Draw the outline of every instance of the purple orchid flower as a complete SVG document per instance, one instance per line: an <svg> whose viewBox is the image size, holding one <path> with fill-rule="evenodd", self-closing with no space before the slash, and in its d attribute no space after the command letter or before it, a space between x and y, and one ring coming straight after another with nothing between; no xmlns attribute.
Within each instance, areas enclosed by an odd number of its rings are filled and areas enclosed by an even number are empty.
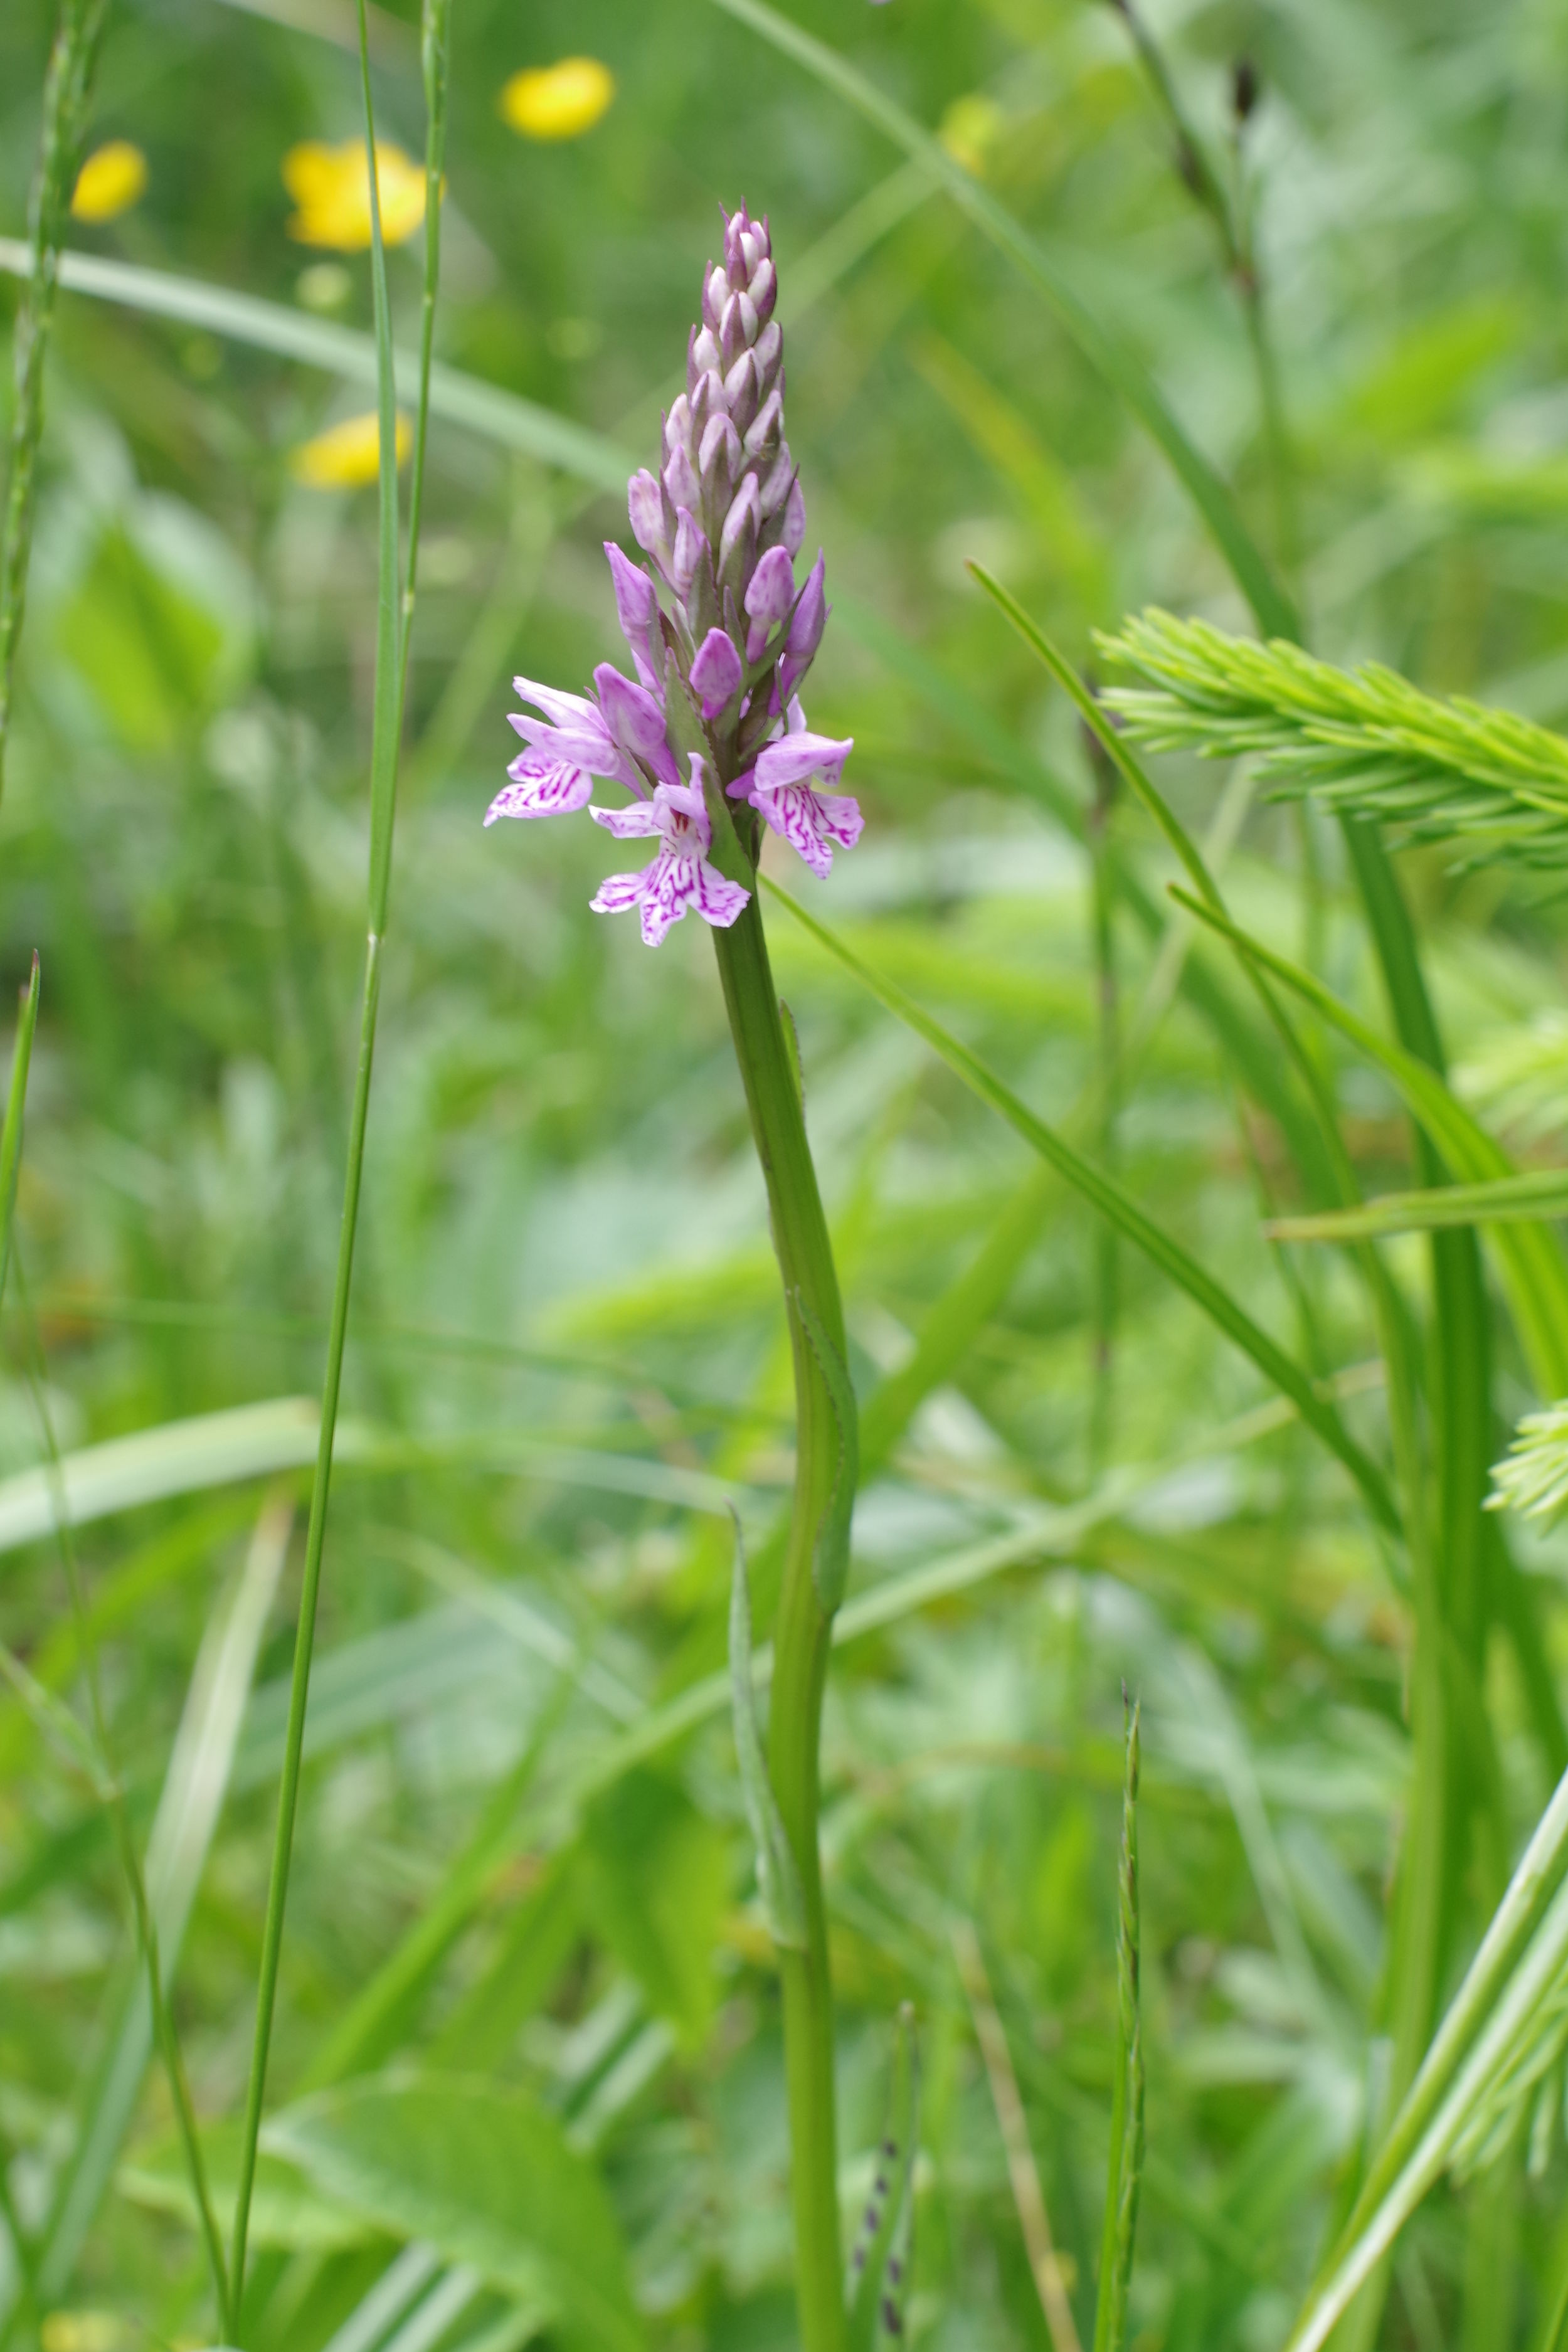
<svg viewBox="0 0 1568 2352"><path fill-rule="evenodd" d="M659 783L651 801L620 810L591 807L592 818L617 837L657 836L660 845L651 864L639 871L608 877L590 904L595 912L616 912L639 906L642 936L647 945L657 946L691 906L713 928L729 928L742 913L752 894L726 877L708 859L712 832L702 791L702 755L692 753L690 785Z"/></svg>
<svg viewBox="0 0 1568 2352"><path fill-rule="evenodd" d="M594 779L617 782L642 797L658 782L679 782L679 776L666 739L663 700L605 665L595 672L595 697L587 699L520 677L513 680L515 691L546 713L544 719L511 713L509 721L530 747L508 766L509 783L491 803L483 821L487 826L502 817L524 819L571 813L589 803Z"/></svg>
<svg viewBox="0 0 1568 2352"><path fill-rule="evenodd" d="M711 820L700 795L704 774L727 787L742 855L754 861L761 821L793 845L819 875L829 872L833 848L852 846L863 828L858 804L837 789L851 745L810 733L796 697L827 620L822 554L798 589L794 566L806 530L805 497L784 434L783 341L770 229L742 207L726 217L722 262L704 272L700 320L689 337L686 386L664 418L658 471L638 471L628 485L628 520L647 568L606 542L617 614L637 677L601 665L586 698L518 679L518 693L544 715L511 717L526 745L484 822L568 813L589 805L595 779L616 782L634 797L630 809L590 811L611 832L659 838L659 853L642 875L612 877L591 903L598 912L640 905L644 940L656 945L690 906L720 928L733 923L751 895L710 863ZM692 783L682 783L677 747L691 768Z"/></svg>
<svg viewBox="0 0 1568 2352"><path fill-rule="evenodd" d="M864 820L856 800L835 790L853 745L853 739L836 740L809 731L797 698L790 704L787 732L762 749L754 767L728 786L729 796L746 800L758 810L767 826L789 843L821 878L830 873L833 846L853 847L860 837Z"/></svg>

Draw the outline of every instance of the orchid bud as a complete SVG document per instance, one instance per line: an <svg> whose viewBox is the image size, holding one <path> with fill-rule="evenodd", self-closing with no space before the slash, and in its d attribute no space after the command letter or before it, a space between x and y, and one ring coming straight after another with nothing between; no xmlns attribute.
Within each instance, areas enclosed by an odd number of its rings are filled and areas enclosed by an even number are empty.
<svg viewBox="0 0 1568 2352"><path fill-rule="evenodd" d="M629 680L606 663L595 669L594 681L602 711L614 737L627 751L653 764L658 764L661 753L668 758L664 709L654 693Z"/></svg>
<svg viewBox="0 0 1568 2352"><path fill-rule="evenodd" d="M727 276L721 268L713 268L705 282L702 303L703 325L716 333L724 305L728 299L730 290Z"/></svg>
<svg viewBox="0 0 1568 2352"><path fill-rule="evenodd" d="M745 434L744 446L747 457L770 466L782 438L783 405L781 394L777 389L771 392Z"/></svg>
<svg viewBox="0 0 1568 2352"><path fill-rule="evenodd" d="M729 411L741 430L744 430L756 412L760 393L753 352L747 351L741 355L723 381L723 390Z"/></svg>
<svg viewBox="0 0 1568 2352"><path fill-rule="evenodd" d="M701 559L708 550L708 542L689 509L682 508L679 510L677 533L670 565L670 577L677 594L684 600L688 595Z"/></svg>
<svg viewBox="0 0 1568 2352"><path fill-rule="evenodd" d="M743 673L741 657L731 639L721 628L710 629L692 663L689 684L700 698L703 719L710 721L719 716L739 689Z"/></svg>
<svg viewBox="0 0 1568 2352"><path fill-rule="evenodd" d="M667 454L672 454L679 446L689 448L691 440L691 409L688 395L682 394L677 397L664 421L663 438Z"/></svg>
<svg viewBox="0 0 1568 2352"><path fill-rule="evenodd" d="M700 503L700 496L699 478L684 446L679 445L669 457L662 477L664 487L678 514L683 509L695 509Z"/></svg>
<svg viewBox="0 0 1568 2352"><path fill-rule="evenodd" d="M791 488L784 507L782 542L793 555L797 552L804 541L805 527L805 510L804 496L797 477Z"/></svg>
<svg viewBox="0 0 1568 2352"><path fill-rule="evenodd" d="M747 661L759 661L773 630L789 615L795 597L793 564L786 549L775 545L762 555L744 596L745 610L752 622L746 645Z"/></svg>
<svg viewBox="0 0 1568 2352"><path fill-rule="evenodd" d="M776 457L760 486L760 504L763 518L773 517L784 504L795 479L795 466L787 443L781 440Z"/></svg>
<svg viewBox="0 0 1568 2352"><path fill-rule="evenodd" d="M771 258L764 257L759 263L748 285L747 291L760 322L765 323L771 317L777 294L776 273Z"/></svg>
<svg viewBox="0 0 1568 2352"><path fill-rule="evenodd" d="M726 504L742 468L742 446L740 436L728 415L718 415L710 419L703 433L698 460L699 472L705 486L719 468L723 468Z"/></svg>
<svg viewBox="0 0 1568 2352"><path fill-rule="evenodd" d="M659 482L644 468L631 478L628 487L628 512L631 530L637 542L647 552L657 555L666 548L667 542L662 498Z"/></svg>
<svg viewBox="0 0 1568 2352"><path fill-rule="evenodd" d="M825 559L821 550L801 593L792 618L784 656L779 665L777 686L781 699L786 704L808 669L822 639L829 610L825 602Z"/></svg>
<svg viewBox="0 0 1568 2352"><path fill-rule="evenodd" d="M773 380L781 362L783 346L782 330L776 321L772 321L763 327L758 338L752 355L757 376L759 390L763 393L772 388Z"/></svg>

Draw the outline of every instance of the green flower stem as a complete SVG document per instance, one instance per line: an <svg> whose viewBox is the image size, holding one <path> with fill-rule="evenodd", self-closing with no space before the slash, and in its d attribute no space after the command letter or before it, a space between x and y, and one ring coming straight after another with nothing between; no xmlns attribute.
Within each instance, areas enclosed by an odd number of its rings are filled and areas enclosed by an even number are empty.
<svg viewBox="0 0 1568 2352"><path fill-rule="evenodd" d="M813 1570L817 1532L836 1486L842 1443L834 1407L802 1314L801 1302L842 1356L845 1327L830 1243L753 886L752 899L733 927L714 933L721 978L756 1147L767 1189L773 1241L783 1278L793 1353L797 1412L795 1486L774 1633L775 1657L770 1725L770 1773L781 1815L796 1860L805 1902L807 1943L804 1951L779 1949L796 2241L796 2286L802 2352L840 2352L844 2337L843 2273L837 2200L832 1998L818 1846L818 1746L833 1618L820 1603Z"/></svg>

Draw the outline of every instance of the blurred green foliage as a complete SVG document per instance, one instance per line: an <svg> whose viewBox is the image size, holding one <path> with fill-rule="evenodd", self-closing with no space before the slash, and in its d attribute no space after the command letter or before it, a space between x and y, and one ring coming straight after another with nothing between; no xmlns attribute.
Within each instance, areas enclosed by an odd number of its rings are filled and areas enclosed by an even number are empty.
<svg viewBox="0 0 1568 2352"><path fill-rule="evenodd" d="M587 825L480 831L510 747L511 671L574 687L617 643L599 542L626 520L614 502L479 436L434 431L342 1468L330 1528L273 2099L288 2111L268 2147L249 2336L258 2352L609 2342L573 2278L612 2298L626 2341L768 2352L792 2341L781 2063L769 1953L721 1705L678 1712L723 1659L733 1492L757 1553L788 1478L788 1357L733 1063L706 941L688 924L655 956L586 910L605 845ZM845 1644L824 1754L829 1897L842 2006L844 2195L853 2217L868 2182L895 2016L921 2016L922 2158L912 2333L964 2352L1048 2342L953 1946L979 1935L1079 2331L1090 2331L1116 2032L1121 1678L1143 1699L1144 2042L1149 2152L1130 2340L1141 2352L1265 2352L1283 2341L1388 2067L1391 1887L1409 1788L1409 1594L1339 1469L1274 1409L1253 1370L1141 1258L1117 1254L1016 1140L786 919L769 913L844 1279L868 1465L852 1595L996 1543L1008 1565ZM951 1025L1037 1109L1063 1122L1106 1067L1108 1001L1126 1052L1115 1115L1096 1131L1129 1189L1317 1375L1381 1457L1376 1337L1347 1260L1270 1247L1265 1213L1317 1204L1296 1139L1238 1087L1212 1003L1256 1018L1224 947L1192 943L1162 884L1173 869L1146 818L1117 797L1098 852L1141 880L1097 946L1088 747L1043 674L963 570L977 558L1086 661L1094 628L1155 601L1234 628L1246 614L1170 474L1025 284L875 132L716 8L456 0L440 357L641 453L674 382L721 201L770 212L787 305L791 426L837 613L814 677L814 724L853 735L867 839L824 890L778 871L854 949ZM335 1240L364 890L376 515L374 496L297 481L295 448L369 403L363 389L193 326L61 294L8 791L0 818L0 962L44 968L16 1244L47 1353L47 1402L63 1448L164 1432L155 1499L116 1483L78 1541L132 1815L144 1836L200 1720L268 1471L291 1495L311 1452L308 1413L218 1480L213 1446L168 1425L317 1389ZM1115 9L1092 0L796 0L792 11L933 128L942 123L1138 352L1299 593L1318 651L1549 721L1568 714L1563 156L1568 26L1547 0L1152 0L1147 15L1198 133L1228 169L1232 68L1254 62L1262 100L1240 136L1279 382L1285 470L1264 432L1244 309ZM321 1L124 0L110 16L93 137L127 137L149 158L148 190L72 245L369 328L369 262L291 243L288 149L358 128L352 16ZM0 2159L24 2226L47 2212L126 1994L127 1917L111 1839L93 1795L0 1699ZM1401 861L1460 1090L1526 1166L1562 1149L1562 910L1506 874ZM232 2195L285 1696L299 1526L179 1956L174 2002L219 2198ZM1443 2190L1401 2242L1383 2342L1471 2352L1546 2343L1568 2257L1556 2123L1463 2196ZM46 2297L47 2352L210 2341L205 2284L162 2082L149 2075L78 2263ZM1245 805L1210 767L1171 762L1161 778L1241 922L1386 1025L1339 837L1316 811ZM0 1639L72 1698L82 1672L58 1556L34 1517L7 1537ZM51 10L29 0L0 11L0 230L22 235ZM1551 1777L1514 1648L1485 1654L1497 1820L1517 1841ZM574 142L531 145L501 120L500 84L521 67L593 54L618 94ZM1342 1134L1369 1191L1411 1181L1409 1144L1384 1076L1321 1034ZM422 145L416 37L405 9L374 24L378 124L413 153ZM45 1449L11 1291L0 1474L36 1475ZM1510 1534L1561 1689L1563 1545ZM1469 1848L1447 1988L1501 1885L1490 1848ZM1504 1430L1537 1397L1497 1315L1492 1411ZM1428 1318L1426 1259L1414 1236L1386 1260L1417 1323ZM391 257L401 342L415 340L417 245Z"/></svg>

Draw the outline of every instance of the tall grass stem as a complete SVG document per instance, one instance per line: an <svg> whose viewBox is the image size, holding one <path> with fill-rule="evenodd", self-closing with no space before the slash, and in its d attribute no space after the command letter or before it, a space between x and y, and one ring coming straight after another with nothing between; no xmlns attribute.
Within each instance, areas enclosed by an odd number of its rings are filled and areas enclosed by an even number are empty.
<svg viewBox="0 0 1568 2352"><path fill-rule="evenodd" d="M352 1286L389 898L398 758L408 644L417 576L417 535L429 405L432 339L439 252L439 191L445 146L448 0L426 0L425 21L426 89L432 108L426 128L426 184L437 198L426 205L425 293L407 566L400 600L395 379L385 257L377 179L365 0L358 0L361 75L370 201L380 452L377 625L371 770L371 831L367 938L357 1059L317 1454L310 1500L274 1847L264 1925L253 2050L243 2126L230 2263L229 2336L240 2342L248 2232L297 1812L311 1657L320 1597L325 1528Z"/></svg>

